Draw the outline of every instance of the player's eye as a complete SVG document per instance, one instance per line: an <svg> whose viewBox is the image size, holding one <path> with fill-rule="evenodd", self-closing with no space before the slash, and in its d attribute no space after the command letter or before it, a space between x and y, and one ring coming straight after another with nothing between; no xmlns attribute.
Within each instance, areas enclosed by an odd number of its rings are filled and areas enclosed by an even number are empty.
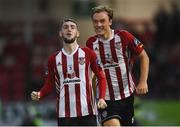
<svg viewBox="0 0 180 127"><path fill-rule="evenodd" d="M64 24L63 29L68 29L68 27L69 26L65 25Z"/></svg>
<svg viewBox="0 0 180 127"><path fill-rule="evenodd" d="M93 20L93 21L96 25L98 22L97 20Z"/></svg>
<svg viewBox="0 0 180 127"><path fill-rule="evenodd" d="M76 29L76 26L75 25L71 25L71 29Z"/></svg>
<svg viewBox="0 0 180 127"><path fill-rule="evenodd" d="M100 20L101 23L104 23L105 21L105 19Z"/></svg>

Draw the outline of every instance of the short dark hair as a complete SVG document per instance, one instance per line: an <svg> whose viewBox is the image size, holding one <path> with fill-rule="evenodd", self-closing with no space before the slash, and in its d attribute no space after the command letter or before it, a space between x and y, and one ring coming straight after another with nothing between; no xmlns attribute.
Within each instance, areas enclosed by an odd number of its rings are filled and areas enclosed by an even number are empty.
<svg viewBox="0 0 180 127"><path fill-rule="evenodd" d="M65 22L72 22L76 24L76 26L78 26L76 21L75 20L70 18L65 18L67 19L63 19L61 23L61 29L63 25Z"/></svg>
<svg viewBox="0 0 180 127"><path fill-rule="evenodd" d="M99 5L101 6L97 6L93 8L92 9L91 14L91 18L93 18L93 16L95 13L99 13L104 11L107 12L109 19L113 19L113 11L110 7L106 6L105 6Z"/></svg>

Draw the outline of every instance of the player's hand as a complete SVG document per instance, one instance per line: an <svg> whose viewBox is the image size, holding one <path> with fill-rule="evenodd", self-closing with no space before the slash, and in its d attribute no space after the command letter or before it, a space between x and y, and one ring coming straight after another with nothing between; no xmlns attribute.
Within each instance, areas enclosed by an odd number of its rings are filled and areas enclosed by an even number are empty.
<svg viewBox="0 0 180 127"><path fill-rule="evenodd" d="M139 94L146 94L148 91L148 84L145 82L141 82L137 85L136 89L136 93Z"/></svg>
<svg viewBox="0 0 180 127"><path fill-rule="evenodd" d="M34 101L39 101L40 97L40 92L33 91L31 94L31 99Z"/></svg>
<svg viewBox="0 0 180 127"><path fill-rule="evenodd" d="M108 106L107 105L104 99L100 98L97 105L99 109L104 109Z"/></svg>

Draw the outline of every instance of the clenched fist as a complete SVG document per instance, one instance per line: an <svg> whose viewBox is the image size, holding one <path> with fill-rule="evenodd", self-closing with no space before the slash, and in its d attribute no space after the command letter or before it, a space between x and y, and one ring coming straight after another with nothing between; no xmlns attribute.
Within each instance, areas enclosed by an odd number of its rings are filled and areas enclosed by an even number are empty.
<svg viewBox="0 0 180 127"><path fill-rule="evenodd" d="M31 94L31 99L34 101L39 101L40 97L40 92L33 91Z"/></svg>
<svg viewBox="0 0 180 127"><path fill-rule="evenodd" d="M100 98L97 105L99 109L104 109L108 106L107 105L104 99L101 98L101 100Z"/></svg>

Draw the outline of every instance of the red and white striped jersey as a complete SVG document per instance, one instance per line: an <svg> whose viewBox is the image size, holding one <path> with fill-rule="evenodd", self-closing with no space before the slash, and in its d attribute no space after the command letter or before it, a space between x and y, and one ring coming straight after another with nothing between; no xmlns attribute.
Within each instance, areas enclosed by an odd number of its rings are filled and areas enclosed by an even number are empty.
<svg viewBox="0 0 180 127"><path fill-rule="evenodd" d="M76 50L70 55L65 52L63 48L62 51L61 51L51 56L48 63L48 74L47 79L44 86L43 87L40 91L40 96L42 97L49 93L52 89L54 83L55 84L57 95L58 102L57 103L57 114L59 118L64 117L77 117L89 115L95 115L97 111L97 110L93 93L92 86L92 77L91 72L93 71L101 82L101 86L99 88L101 92L100 95L103 99L105 96L105 90L106 84L105 86L106 81L105 76L102 69L97 63L97 57L96 55L91 49L87 48L81 48L77 46Z"/></svg>
<svg viewBox="0 0 180 127"><path fill-rule="evenodd" d="M107 85L106 94L105 100L120 100L129 96L134 92L135 87L131 72L132 67L131 63L134 57L132 56L136 56L140 54L143 49L143 44L134 37L133 35L126 31L122 30L115 30L117 31L112 30L113 35L111 39L105 40L101 40L97 35L89 38L86 43L87 47L88 47L94 50L97 55L99 63L102 67L104 70L106 77L107 81Z"/></svg>

